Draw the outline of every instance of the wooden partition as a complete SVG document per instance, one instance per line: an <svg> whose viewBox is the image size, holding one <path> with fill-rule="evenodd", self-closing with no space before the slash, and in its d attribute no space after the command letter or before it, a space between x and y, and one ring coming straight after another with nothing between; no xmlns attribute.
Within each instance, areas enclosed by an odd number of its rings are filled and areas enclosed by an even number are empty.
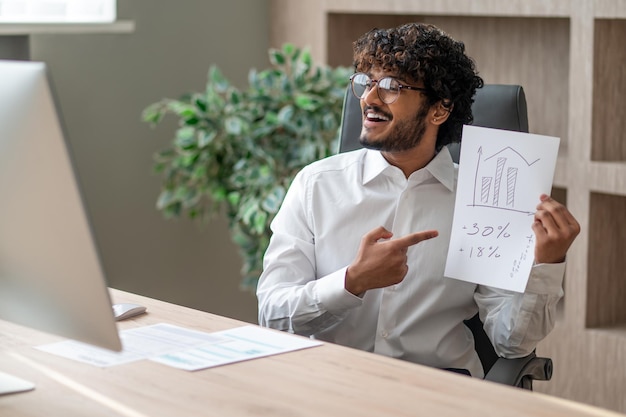
<svg viewBox="0 0 626 417"><path fill-rule="evenodd" d="M626 162L626 142L625 138L626 126L626 100L624 96L626 89L626 19L596 19L594 29L594 56L593 99L592 160Z"/></svg>
<svg viewBox="0 0 626 417"><path fill-rule="evenodd" d="M560 306L556 328L538 348L538 354L553 357L555 369L552 381L535 383L535 390L619 411L626 412L626 102L626 2L607 0L447 0L436 2L421 0L392 0L385 2L369 0L271 0L271 45L277 47L286 41L310 49L316 62L340 65L352 65L352 41L373 27L389 27L413 20L434 23L465 44L469 55L474 58L481 75L487 83L522 84L527 95L530 132L561 137L561 142L553 192L556 199L565 203L581 223L582 231L568 254L565 283L565 296Z"/></svg>

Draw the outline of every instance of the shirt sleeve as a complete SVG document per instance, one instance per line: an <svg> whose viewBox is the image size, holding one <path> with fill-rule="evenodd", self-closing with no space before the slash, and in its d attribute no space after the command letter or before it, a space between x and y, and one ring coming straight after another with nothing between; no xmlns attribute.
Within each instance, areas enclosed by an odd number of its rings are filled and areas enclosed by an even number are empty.
<svg viewBox="0 0 626 417"><path fill-rule="evenodd" d="M531 353L535 348L538 342L547 336L554 327L557 305L563 295L562 284L565 268L565 263L558 264L538 264L533 266L525 292L521 293L497 289L485 286L479 286L474 296L484 328L499 356L510 358L522 357Z"/></svg>
<svg viewBox="0 0 626 417"><path fill-rule="evenodd" d="M311 222L307 216L306 187L306 179L302 172L295 178L286 195L281 208L272 222L272 236L264 258L264 269L259 280L257 291L260 325L302 335L310 335L326 329L342 319L350 309L362 304L362 299L345 290L345 274L347 266L325 276L317 277L315 253L315 236Z"/></svg>

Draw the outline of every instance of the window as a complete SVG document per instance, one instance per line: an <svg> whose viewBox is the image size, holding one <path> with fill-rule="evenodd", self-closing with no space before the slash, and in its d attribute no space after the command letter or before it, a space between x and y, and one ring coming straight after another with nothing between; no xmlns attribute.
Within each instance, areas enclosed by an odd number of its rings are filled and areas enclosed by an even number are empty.
<svg viewBox="0 0 626 417"><path fill-rule="evenodd" d="M116 0L0 0L0 23L109 23L116 20Z"/></svg>

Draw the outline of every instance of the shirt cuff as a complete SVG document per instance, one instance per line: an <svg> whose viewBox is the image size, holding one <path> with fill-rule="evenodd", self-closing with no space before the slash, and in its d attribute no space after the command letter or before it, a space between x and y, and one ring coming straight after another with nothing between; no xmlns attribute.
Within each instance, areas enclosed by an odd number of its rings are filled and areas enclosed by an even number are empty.
<svg viewBox="0 0 626 417"><path fill-rule="evenodd" d="M526 293L545 294L553 294L558 295L562 290L562 284L565 271L566 262L550 264L546 263L541 264L537 264L532 267L530 276L526 288Z"/></svg>
<svg viewBox="0 0 626 417"><path fill-rule="evenodd" d="M347 267L343 268L317 280L315 290L316 299L330 312L336 312L360 306L363 300L359 297L354 295L345 289L345 278Z"/></svg>

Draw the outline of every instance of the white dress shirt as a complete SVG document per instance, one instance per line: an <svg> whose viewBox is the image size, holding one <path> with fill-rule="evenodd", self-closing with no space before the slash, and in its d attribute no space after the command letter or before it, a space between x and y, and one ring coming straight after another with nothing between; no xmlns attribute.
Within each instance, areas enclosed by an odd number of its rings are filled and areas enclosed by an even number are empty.
<svg viewBox="0 0 626 417"><path fill-rule="evenodd" d="M524 294L492 288L445 277L444 270L451 233L458 169L445 147L426 167L415 172L407 179L400 169L389 164L379 152L363 149L333 156L309 165L296 176L272 225L273 234L264 261L264 270L258 283L259 321L261 325L439 368L460 368L469 370L473 376L483 377L483 370L474 348L473 335L462 322L479 312L487 333L500 356L519 357L528 354L553 327L557 301L562 297L563 264L534 265ZM369 290L361 298L350 293L344 287L346 269L356 256L362 235L381 225L397 237L424 230L437 229L439 236L408 248L408 272L402 283L382 289Z"/></svg>

